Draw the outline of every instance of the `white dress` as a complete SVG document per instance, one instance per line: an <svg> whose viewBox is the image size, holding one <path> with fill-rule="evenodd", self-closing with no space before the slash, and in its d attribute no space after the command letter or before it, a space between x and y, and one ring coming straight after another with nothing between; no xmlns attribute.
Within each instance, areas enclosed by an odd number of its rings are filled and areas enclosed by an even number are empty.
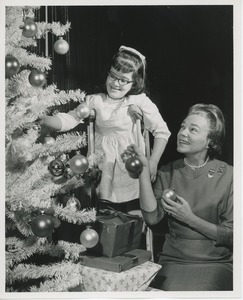
<svg viewBox="0 0 243 300"><path fill-rule="evenodd" d="M88 106L96 111L95 128L95 153L102 151L104 155L104 162L99 166L102 171L102 177L98 189L98 198L108 200L112 202L119 203L130 201L139 197L139 181L130 177L120 156L127 146L133 143L138 144L137 130L136 125L132 120L128 112L128 107L133 104L139 107L143 114L143 121L146 129L150 131L155 138L162 138L168 140L170 133L166 124L159 112L157 107L145 94L133 95L123 98L123 100L114 100L103 94L86 95L86 102ZM58 113L56 116L60 118L62 125L61 131L67 131L77 126L81 121L78 117L75 109L67 113Z"/></svg>

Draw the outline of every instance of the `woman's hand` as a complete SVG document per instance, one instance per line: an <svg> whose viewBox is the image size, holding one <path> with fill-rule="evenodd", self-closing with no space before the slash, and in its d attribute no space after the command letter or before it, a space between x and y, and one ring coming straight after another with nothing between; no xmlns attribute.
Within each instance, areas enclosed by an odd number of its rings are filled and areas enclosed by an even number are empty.
<svg viewBox="0 0 243 300"><path fill-rule="evenodd" d="M189 225L193 220L195 218L195 214L192 211L188 202L182 197L177 195L176 201L174 201L165 196L164 195L162 199L161 200L164 210L168 213L168 215L174 216L173 217L182 222Z"/></svg>
<svg viewBox="0 0 243 300"><path fill-rule="evenodd" d="M127 148L121 155L121 157L124 163L126 162L127 158L129 158L131 156L136 155L141 161L144 167L148 167L149 165L149 163L147 159L141 150L135 144L131 144L131 145L127 147Z"/></svg>
<svg viewBox="0 0 243 300"><path fill-rule="evenodd" d="M149 160L150 176L151 182L154 182L156 178L157 174L157 166L158 166L157 162L151 159Z"/></svg>

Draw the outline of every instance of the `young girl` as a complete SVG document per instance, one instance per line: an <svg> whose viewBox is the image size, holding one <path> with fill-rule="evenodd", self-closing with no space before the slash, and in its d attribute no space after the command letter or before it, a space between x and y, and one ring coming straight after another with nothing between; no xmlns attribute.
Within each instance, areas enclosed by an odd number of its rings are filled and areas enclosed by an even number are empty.
<svg viewBox="0 0 243 300"><path fill-rule="evenodd" d="M128 173L120 156L129 144L138 142L138 135L134 117L138 113L135 111L141 111L145 128L151 132L154 138L153 149L149 160L150 168L151 181L154 181L157 171L157 166L166 146L170 133L166 124L159 112L156 106L145 94L145 68L146 66L145 57L135 49L129 47L121 46L119 50L113 57L107 73L106 84L106 93L95 94L86 96L86 102L90 109L94 109L96 113L95 128L95 153L103 151L104 157L103 164L99 166L102 171L101 181L98 188L98 199L105 200L109 203L130 203L130 201L139 198L139 180L131 178ZM81 121L75 109L66 113L59 113L54 116L44 116L40 123L58 131L67 131L77 126ZM138 108L134 111L130 107ZM124 212L130 209L123 209Z"/></svg>

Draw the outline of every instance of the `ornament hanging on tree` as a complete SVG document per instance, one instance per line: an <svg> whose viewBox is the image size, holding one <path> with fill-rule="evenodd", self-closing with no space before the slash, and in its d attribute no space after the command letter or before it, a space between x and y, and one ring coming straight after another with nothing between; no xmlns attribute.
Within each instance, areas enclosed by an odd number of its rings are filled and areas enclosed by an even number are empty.
<svg viewBox="0 0 243 300"><path fill-rule="evenodd" d="M27 38L33 37L36 34L37 30L37 26L35 22L31 18L27 17L24 21L24 25L22 35Z"/></svg>
<svg viewBox="0 0 243 300"><path fill-rule="evenodd" d="M19 72L20 68L19 62L14 56L10 55L6 55L5 60L5 71L6 77L10 77L17 74Z"/></svg>
<svg viewBox="0 0 243 300"><path fill-rule="evenodd" d="M34 218L31 223L31 227L33 234L39 237L45 237L49 236L52 232L54 228L54 224L51 216L44 214L44 212L42 212L42 214Z"/></svg>
<svg viewBox="0 0 243 300"><path fill-rule="evenodd" d="M63 163L60 159L53 159L55 160L51 161L48 167L49 170L52 175L56 177L60 176L64 174L65 167Z"/></svg>
<svg viewBox="0 0 243 300"><path fill-rule="evenodd" d="M59 38L54 44L54 49L56 52L57 53L62 55L66 54L69 50L69 45L67 41L62 38L64 37L59 37Z"/></svg>
<svg viewBox="0 0 243 300"><path fill-rule="evenodd" d="M46 78L45 74L42 71L38 70L33 70L29 75L29 81L32 86L37 87L42 87L46 82Z"/></svg>
<svg viewBox="0 0 243 300"><path fill-rule="evenodd" d="M81 244L87 248L92 248L96 246L99 240L99 236L97 232L93 229L92 230L91 226L87 226L85 230L81 233L80 238L80 240Z"/></svg>
<svg viewBox="0 0 243 300"><path fill-rule="evenodd" d="M79 200L76 198L74 194L68 199L68 200L66 204L66 207L68 207L72 210L76 211L81 209L81 205Z"/></svg>
<svg viewBox="0 0 243 300"><path fill-rule="evenodd" d="M77 154L71 158L69 162L70 168L74 173L81 174L85 173L89 166L89 163L86 157L82 155L81 155L79 151L77 151Z"/></svg>
<svg viewBox="0 0 243 300"><path fill-rule="evenodd" d="M79 104L77 108L76 107L76 112L77 116L81 119L85 119L85 118L89 117L91 111L90 110L89 106L86 103L82 102L84 103Z"/></svg>
<svg viewBox="0 0 243 300"><path fill-rule="evenodd" d="M65 164L68 162L69 158L69 156L67 154L63 153L61 154L60 154L58 158Z"/></svg>
<svg viewBox="0 0 243 300"><path fill-rule="evenodd" d="M55 139L49 135L45 137L44 138L44 144L49 145L54 144L55 143Z"/></svg>

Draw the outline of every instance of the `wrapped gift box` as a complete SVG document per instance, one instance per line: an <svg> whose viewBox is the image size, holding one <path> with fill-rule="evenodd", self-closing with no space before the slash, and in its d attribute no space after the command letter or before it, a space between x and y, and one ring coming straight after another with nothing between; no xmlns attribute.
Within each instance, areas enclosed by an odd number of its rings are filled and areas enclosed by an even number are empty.
<svg viewBox="0 0 243 300"><path fill-rule="evenodd" d="M150 251L140 249L136 249L131 251L130 251L123 254L122 255L111 258L103 256L82 256L80 261L82 265L111 271L116 272L121 272L129 269L135 266L143 263L147 261L151 260L151 256L152 256Z"/></svg>
<svg viewBox="0 0 243 300"><path fill-rule="evenodd" d="M120 273L103 270L86 266L82 266L81 270L81 274L83 282L81 286L74 290L76 291L99 292L108 292L137 291L145 291L148 287L162 266L154 263L148 260L147 262Z"/></svg>
<svg viewBox="0 0 243 300"><path fill-rule="evenodd" d="M106 215L101 216L97 216L97 221L94 228L99 235L99 241L97 245L93 249L92 247L92 252L97 253L104 256L110 257L114 257L129 251L139 248L141 239L143 225L143 221L140 217L128 215L117 211L106 210Z"/></svg>

